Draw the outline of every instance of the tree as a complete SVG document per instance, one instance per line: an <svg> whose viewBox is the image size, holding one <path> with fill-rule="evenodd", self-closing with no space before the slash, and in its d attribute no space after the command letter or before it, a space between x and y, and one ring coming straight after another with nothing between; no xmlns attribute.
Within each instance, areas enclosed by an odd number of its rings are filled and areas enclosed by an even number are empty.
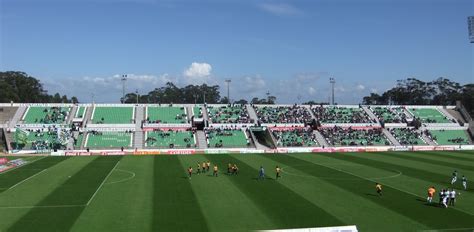
<svg viewBox="0 0 474 232"><path fill-rule="evenodd" d="M414 78L410 78L403 80L398 80L396 86L388 90L381 95L373 93L363 98L363 103L368 105L377 104L417 105L455 105L459 99L472 116L474 112L474 84L467 84L462 86L458 83L443 77L440 77L430 82L424 82Z"/></svg>
<svg viewBox="0 0 474 232"><path fill-rule="evenodd" d="M43 85L35 78L30 76L24 72L14 71L7 71L5 72L0 72L0 102L7 103L11 102L40 103L61 103L62 101L61 95L58 93L53 96L49 95L45 89L44 91Z"/></svg>
<svg viewBox="0 0 474 232"><path fill-rule="evenodd" d="M248 104L248 101L244 99L240 99L240 100L233 102L236 104Z"/></svg>

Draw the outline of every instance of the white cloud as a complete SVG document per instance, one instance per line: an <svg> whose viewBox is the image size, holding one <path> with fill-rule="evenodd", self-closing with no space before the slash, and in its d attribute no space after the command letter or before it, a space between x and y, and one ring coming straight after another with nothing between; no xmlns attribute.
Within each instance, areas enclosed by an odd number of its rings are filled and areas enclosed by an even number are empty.
<svg viewBox="0 0 474 232"><path fill-rule="evenodd" d="M308 90L308 94L312 96L316 94L316 89L313 87L309 87Z"/></svg>
<svg viewBox="0 0 474 232"><path fill-rule="evenodd" d="M264 3L257 6L259 7L259 8L265 11L278 16L286 16L301 15L302 11L299 9L291 5L282 3Z"/></svg>
<svg viewBox="0 0 474 232"><path fill-rule="evenodd" d="M201 63L193 62L188 69L184 71L183 75L187 77L194 78L199 78L206 77L210 75L212 70L212 66L210 64L206 63Z"/></svg>
<svg viewBox="0 0 474 232"><path fill-rule="evenodd" d="M360 84L359 83L356 87L356 88L358 91L362 91L366 89L366 87L364 85Z"/></svg>
<svg viewBox="0 0 474 232"><path fill-rule="evenodd" d="M371 88L370 91L372 93L378 93L378 89L374 88Z"/></svg>

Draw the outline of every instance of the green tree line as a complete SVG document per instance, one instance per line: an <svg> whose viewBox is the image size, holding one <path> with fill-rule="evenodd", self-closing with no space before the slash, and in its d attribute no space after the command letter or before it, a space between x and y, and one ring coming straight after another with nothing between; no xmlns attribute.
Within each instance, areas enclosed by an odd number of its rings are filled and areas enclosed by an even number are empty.
<svg viewBox="0 0 474 232"><path fill-rule="evenodd" d="M13 71L8 71L4 72L0 72L0 102L3 103L17 102L32 103L78 103L78 99L75 97L68 98L67 95L61 95L57 93L53 95L49 95L47 91L43 87L39 80L23 72Z"/></svg>
<svg viewBox="0 0 474 232"><path fill-rule="evenodd" d="M441 77L432 81L426 82L413 78L398 80L396 86L388 90L381 94L373 93L363 98L363 104L370 105L385 105L389 104L400 105L455 105L459 99L471 115L474 115L474 84L470 84L462 85L458 83L442 77Z"/></svg>

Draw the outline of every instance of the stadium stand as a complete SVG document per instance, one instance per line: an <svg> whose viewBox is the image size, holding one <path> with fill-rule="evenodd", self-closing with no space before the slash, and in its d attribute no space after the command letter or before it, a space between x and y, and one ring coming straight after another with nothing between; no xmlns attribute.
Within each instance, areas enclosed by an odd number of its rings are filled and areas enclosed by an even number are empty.
<svg viewBox="0 0 474 232"><path fill-rule="evenodd" d="M184 107L165 106L167 107L147 107L146 117L146 121L149 123L173 124L182 124L187 123L187 116Z"/></svg>
<svg viewBox="0 0 474 232"><path fill-rule="evenodd" d="M145 142L145 146L149 148L195 148L196 144L193 132L192 131L170 130L156 130L147 132Z"/></svg>
<svg viewBox="0 0 474 232"><path fill-rule="evenodd" d="M379 120L384 122L385 123L406 123L406 116L404 112L404 108L400 107L369 107L370 110L375 114L378 119Z"/></svg>
<svg viewBox="0 0 474 232"><path fill-rule="evenodd" d="M433 108L409 108L409 112L416 118L417 118L423 123L450 123L451 121L444 115L438 110Z"/></svg>
<svg viewBox="0 0 474 232"><path fill-rule="evenodd" d="M69 139L71 135L67 129L61 129L61 135L58 135L58 129L51 127L49 128L40 129L32 130L21 130L17 129L14 138L15 148L20 150L24 149L29 150L44 150L61 149L65 149L67 140ZM61 139L60 136L65 136Z"/></svg>
<svg viewBox="0 0 474 232"><path fill-rule="evenodd" d="M197 105L193 107L193 114L195 118L203 118L202 107L199 105Z"/></svg>
<svg viewBox="0 0 474 232"><path fill-rule="evenodd" d="M439 145L465 145L469 144L469 139L467 134L465 130L426 130L425 132L433 141Z"/></svg>
<svg viewBox="0 0 474 232"><path fill-rule="evenodd" d="M370 118L365 111L361 108L338 107L334 107L330 106L329 107L317 106L312 106L311 108L317 120L318 120L322 123L375 123L375 121Z"/></svg>
<svg viewBox="0 0 474 232"><path fill-rule="evenodd" d="M84 134L83 132L79 132L78 136L76 136L78 137L74 139L74 143L73 145L74 149L80 149L81 147L81 145L84 139Z"/></svg>
<svg viewBox="0 0 474 232"><path fill-rule="evenodd" d="M116 107L102 106L98 106L93 109L95 110L94 111L92 117L92 122L96 124L126 124L133 123L132 119L133 117L133 107Z"/></svg>
<svg viewBox="0 0 474 232"><path fill-rule="evenodd" d="M290 130L272 130L273 135L277 141L277 147L310 147L319 146L318 141L317 143L316 137L313 133L312 129L308 128L297 128Z"/></svg>
<svg viewBox="0 0 474 232"><path fill-rule="evenodd" d="M77 109L76 113L74 117L77 118L81 118L85 117L86 108L88 107L84 106L78 106Z"/></svg>
<svg viewBox="0 0 474 232"><path fill-rule="evenodd" d="M234 104L236 105L216 106L207 106L208 117L209 116L212 123L251 123L251 120L245 105L238 105Z"/></svg>
<svg viewBox="0 0 474 232"><path fill-rule="evenodd" d="M421 132L419 132L414 128L393 128L389 129L390 132L401 145L426 145L426 143L422 138Z"/></svg>
<svg viewBox="0 0 474 232"><path fill-rule="evenodd" d="M85 147L90 148L122 148L120 147L128 148L132 147L132 133L128 132L109 132L89 131L86 138L86 142Z"/></svg>
<svg viewBox="0 0 474 232"><path fill-rule="evenodd" d="M258 119L261 123L281 124L296 123L303 123L312 121L312 116L306 107L296 105L290 106L262 106L264 107L254 105L254 109L257 115Z"/></svg>
<svg viewBox="0 0 474 232"><path fill-rule="evenodd" d="M206 137L208 143L208 147L212 148L231 147L242 147L244 148L250 146L250 143L245 133L242 129L207 128L205 129Z"/></svg>
<svg viewBox="0 0 474 232"><path fill-rule="evenodd" d="M24 124L59 124L64 123L71 109L70 107L46 107L34 106L30 106L25 114L24 119Z"/></svg>
<svg viewBox="0 0 474 232"><path fill-rule="evenodd" d="M386 138L383 133L382 128L362 129L343 128L343 127L334 126L330 128L320 128L319 130L329 144L335 146L366 146L377 145L381 146L390 145L390 142Z"/></svg>

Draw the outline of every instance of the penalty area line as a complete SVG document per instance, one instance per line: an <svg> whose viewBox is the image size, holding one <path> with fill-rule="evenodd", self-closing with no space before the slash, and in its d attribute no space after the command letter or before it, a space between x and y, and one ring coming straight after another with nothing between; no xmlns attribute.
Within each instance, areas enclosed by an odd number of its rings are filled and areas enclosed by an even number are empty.
<svg viewBox="0 0 474 232"><path fill-rule="evenodd" d="M104 184L105 182L112 173L116 167L117 167L120 162L119 160L115 165L110 171L106 177L104 178L102 182L92 196L86 204L87 207L92 201L101 188Z"/></svg>
<svg viewBox="0 0 474 232"><path fill-rule="evenodd" d="M14 188L30 179L42 173L48 169L43 169L43 170L23 180L17 183L9 188L7 189L9 190Z"/></svg>

